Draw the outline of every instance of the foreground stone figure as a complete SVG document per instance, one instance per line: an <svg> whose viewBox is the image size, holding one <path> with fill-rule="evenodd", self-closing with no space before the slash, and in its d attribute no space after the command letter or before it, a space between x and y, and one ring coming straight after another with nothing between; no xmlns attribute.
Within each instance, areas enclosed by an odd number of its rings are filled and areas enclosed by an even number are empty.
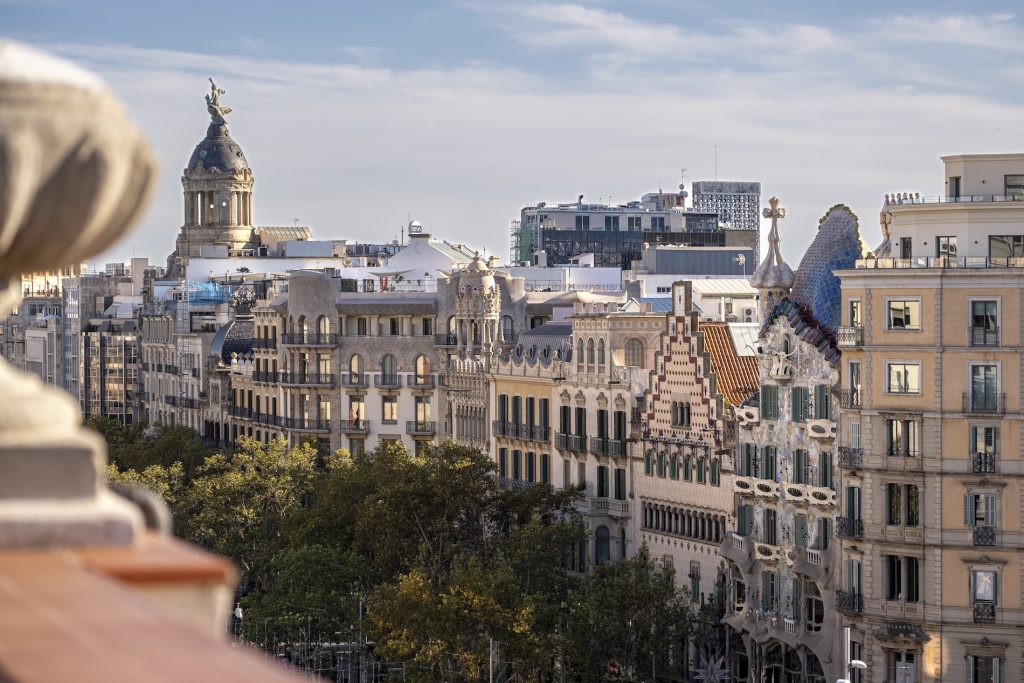
<svg viewBox="0 0 1024 683"><path fill-rule="evenodd" d="M149 198L155 173L154 160L138 129L128 121L112 94L93 76L69 64L17 44L0 42L0 310L10 311L20 299L19 276L24 273L56 269L96 255L118 240L136 219ZM78 407L68 395L0 362L0 548L134 544L143 523L138 507L108 491L104 481L105 447L99 437L82 428Z"/></svg>

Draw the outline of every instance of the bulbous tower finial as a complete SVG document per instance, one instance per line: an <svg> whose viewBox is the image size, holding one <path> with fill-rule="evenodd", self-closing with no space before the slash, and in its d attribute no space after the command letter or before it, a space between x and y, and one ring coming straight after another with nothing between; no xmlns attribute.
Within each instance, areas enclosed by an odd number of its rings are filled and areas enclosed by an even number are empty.
<svg viewBox="0 0 1024 683"><path fill-rule="evenodd" d="M750 279L750 285L760 291L759 308L762 321L778 301L789 294L794 282L794 272L784 260L779 247L780 239L778 220L785 217L787 211L780 206L780 200L774 196L769 201L769 208L764 208L763 217L771 219L772 223L768 238L768 254L752 275Z"/></svg>

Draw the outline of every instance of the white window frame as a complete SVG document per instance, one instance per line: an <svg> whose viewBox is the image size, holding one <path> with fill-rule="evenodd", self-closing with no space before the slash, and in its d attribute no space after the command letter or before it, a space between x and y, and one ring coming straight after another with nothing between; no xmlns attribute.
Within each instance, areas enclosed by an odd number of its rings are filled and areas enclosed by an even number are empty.
<svg viewBox="0 0 1024 683"><path fill-rule="evenodd" d="M895 296L891 297L885 297L885 327L886 331L906 332L921 332L924 330L923 321L923 308L921 296L906 296L898 297ZM921 319L917 328L907 328L891 327L890 305L893 302L918 302L918 314Z"/></svg>
<svg viewBox="0 0 1024 683"><path fill-rule="evenodd" d="M894 359L884 361L885 371L885 394L898 395L896 396L909 395L922 395L922 383L923 375L921 369L921 361L917 360L904 360ZM917 391L893 391L890 385L890 368L894 365L909 365L916 366L918 370L918 387Z"/></svg>

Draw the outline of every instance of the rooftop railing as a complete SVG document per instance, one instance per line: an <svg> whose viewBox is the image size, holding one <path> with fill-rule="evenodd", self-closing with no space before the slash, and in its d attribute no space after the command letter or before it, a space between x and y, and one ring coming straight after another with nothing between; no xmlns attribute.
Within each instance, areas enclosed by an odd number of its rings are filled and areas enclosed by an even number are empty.
<svg viewBox="0 0 1024 683"><path fill-rule="evenodd" d="M923 196L919 194L898 193L885 195L884 206L917 205L944 204L1013 203L1024 203L1024 194L1017 193L1007 194L990 194L947 196Z"/></svg>
<svg viewBox="0 0 1024 683"><path fill-rule="evenodd" d="M856 260L855 269L1017 269L1024 268L1024 257L969 257L935 257L860 259Z"/></svg>

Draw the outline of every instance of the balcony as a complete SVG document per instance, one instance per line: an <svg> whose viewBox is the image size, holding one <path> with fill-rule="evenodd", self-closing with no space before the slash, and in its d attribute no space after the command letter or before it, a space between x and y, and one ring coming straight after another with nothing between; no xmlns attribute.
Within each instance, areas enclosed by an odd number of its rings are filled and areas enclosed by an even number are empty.
<svg viewBox="0 0 1024 683"><path fill-rule="evenodd" d="M253 340L253 349L276 350L277 348L277 337L272 337L270 338L257 338Z"/></svg>
<svg viewBox="0 0 1024 683"><path fill-rule="evenodd" d="M586 452L587 440L586 436L561 433L555 433L555 447L579 453Z"/></svg>
<svg viewBox="0 0 1024 683"><path fill-rule="evenodd" d="M861 467L863 460L863 449L854 447L845 446L841 446L837 448L838 458L838 465L843 468L854 469Z"/></svg>
<svg viewBox="0 0 1024 683"><path fill-rule="evenodd" d="M402 384L400 375L394 374L379 374L375 376L375 386L379 388L386 388L395 389L400 388Z"/></svg>
<svg viewBox="0 0 1024 683"><path fill-rule="evenodd" d="M620 457L624 455L626 451L625 446L625 441L620 439L610 439L608 442L608 455L615 457Z"/></svg>
<svg viewBox="0 0 1024 683"><path fill-rule="evenodd" d="M435 341L435 345L449 347L457 346L458 341L456 333L451 333L447 334L434 334Z"/></svg>
<svg viewBox="0 0 1024 683"><path fill-rule="evenodd" d="M1005 394L964 392L962 396L963 404L963 412L969 414L1001 414L1004 410Z"/></svg>
<svg viewBox="0 0 1024 683"><path fill-rule="evenodd" d="M970 346L975 347L998 347L1000 344L998 328L993 328L972 326L970 329Z"/></svg>
<svg viewBox="0 0 1024 683"><path fill-rule="evenodd" d="M435 377L434 375L413 375L410 379L410 387L416 389L432 389L436 386Z"/></svg>
<svg viewBox="0 0 1024 683"><path fill-rule="evenodd" d="M859 326L838 327L837 338L837 346L840 348L858 348L863 346L863 327Z"/></svg>
<svg viewBox="0 0 1024 683"><path fill-rule="evenodd" d="M368 376L363 373L352 373L342 373L341 378L341 386L347 388L366 388L368 385Z"/></svg>
<svg viewBox="0 0 1024 683"><path fill-rule="evenodd" d="M340 432L347 434L367 434L369 431L369 422L364 419L347 419L340 422Z"/></svg>
<svg viewBox="0 0 1024 683"><path fill-rule="evenodd" d="M995 623L995 613L996 607L995 603L989 602L975 602L973 606L974 623L984 623L991 624Z"/></svg>
<svg viewBox="0 0 1024 683"><path fill-rule="evenodd" d="M333 387L335 383L334 377L330 374L310 373L280 373L280 383L284 385L303 386L320 386Z"/></svg>
<svg viewBox="0 0 1024 683"><path fill-rule="evenodd" d="M847 613L858 614L863 611L863 595L858 592L840 590L836 592L836 609L841 612Z"/></svg>
<svg viewBox="0 0 1024 683"><path fill-rule="evenodd" d="M279 382L280 373L274 372L254 371L252 374L252 381L259 383L266 383L275 384Z"/></svg>
<svg viewBox="0 0 1024 683"><path fill-rule="evenodd" d="M836 535L842 538L857 540L863 539L863 523L861 519L848 517L840 517L836 519Z"/></svg>
<svg viewBox="0 0 1024 683"><path fill-rule="evenodd" d="M599 436L590 438L590 452L596 455L607 455L608 451L608 438Z"/></svg>
<svg viewBox="0 0 1024 683"><path fill-rule="evenodd" d="M996 545L996 528L991 526L974 526L972 530L972 535L973 545L978 546L987 546L991 547Z"/></svg>
<svg viewBox="0 0 1024 683"><path fill-rule="evenodd" d="M758 424L760 420L760 409L756 406L740 406L736 411L738 425L741 427L749 427Z"/></svg>
<svg viewBox="0 0 1024 683"><path fill-rule="evenodd" d="M228 412L230 416L246 419L252 419L256 413L250 408L233 405L228 407Z"/></svg>
<svg viewBox="0 0 1024 683"><path fill-rule="evenodd" d="M606 497L591 497L588 502L590 510L595 512L607 514L613 517L627 517L629 514L629 504L627 501L608 498Z"/></svg>
<svg viewBox="0 0 1024 683"><path fill-rule="evenodd" d="M984 473L988 474L995 473L996 469L996 455L993 453L971 453L972 473Z"/></svg>
<svg viewBox="0 0 1024 683"><path fill-rule="evenodd" d="M330 424L328 420L309 418L299 418L289 417L287 418L282 418L283 427L287 429L299 431L330 432Z"/></svg>
<svg viewBox="0 0 1024 683"><path fill-rule="evenodd" d="M833 441L837 435L837 427L836 422L830 419L809 419L807 422L807 434L812 438L824 441Z"/></svg>
<svg viewBox="0 0 1024 683"><path fill-rule="evenodd" d="M862 395L860 389L853 389L843 391L840 396L840 404L843 409L858 409L862 407Z"/></svg>
<svg viewBox="0 0 1024 683"><path fill-rule="evenodd" d="M282 418L278 416L264 413L256 413L252 415L251 419L260 424L280 427L282 424Z"/></svg>
<svg viewBox="0 0 1024 683"><path fill-rule="evenodd" d="M338 338L336 334L300 334L285 334L281 335L281 345L288 346L327 347L336 345Z"/></svg>
<svg viewBox="0 0 1024 683"><path fill-rule="evenodd" d="M432 421L409 420L406 425L406 433L413 436L431 436L436 434L436 422Z"/></svg>

